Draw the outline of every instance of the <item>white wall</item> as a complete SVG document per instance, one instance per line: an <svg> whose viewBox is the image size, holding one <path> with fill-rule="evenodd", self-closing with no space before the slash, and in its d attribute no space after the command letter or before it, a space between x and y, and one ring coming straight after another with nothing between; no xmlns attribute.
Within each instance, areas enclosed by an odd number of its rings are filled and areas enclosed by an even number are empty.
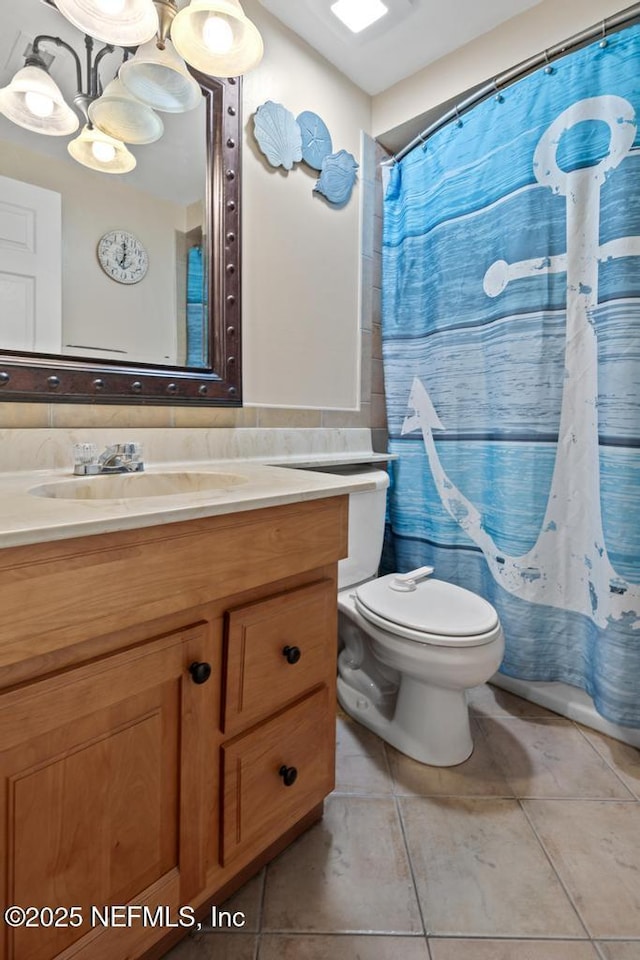
<svg viewBox="0 0 640 960"><path fill-rule="evenodd" d="M508 21L375 97L373 101L372 132L377 137L441 104L446 103L473 88L490 81L497 75L621 10L621 0L544 0L538 5Z"/></svg>
<svg viewBox="0 0 640 960"><path fill-rule="evenodd" d="M360 130L369 131L371 99L252 0L246 0L242 6L264 36L265 56L259 67L244 77L243 236L243 330L244 396L246 404L327 409L357 409L359 402L359 324L360 188L358 183L348 204L342 209L332 208L312 190L318 175L301 163L289 172L271 167L258 149L253 136L253 113L266 99L280 102L296 116L305 109L321 115L332 134L334 151L344 148L360 160Z"/></svg>

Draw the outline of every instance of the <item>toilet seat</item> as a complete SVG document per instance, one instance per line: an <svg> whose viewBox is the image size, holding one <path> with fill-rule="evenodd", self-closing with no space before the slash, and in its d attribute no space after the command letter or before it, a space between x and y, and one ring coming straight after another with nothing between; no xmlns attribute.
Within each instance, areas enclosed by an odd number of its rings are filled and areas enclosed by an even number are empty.
<svg viewBox="0 0 640 960"><path fill-rule="evenodd" d="M389 587L396 574L392 574L361 584L354 592L355 607L363 618L394 635L422 643L449 647L477 646L491 642L501 632L496 610L481 597L461 587L435 579L417 581L415 589L408 592L398 592Z"/></svg>

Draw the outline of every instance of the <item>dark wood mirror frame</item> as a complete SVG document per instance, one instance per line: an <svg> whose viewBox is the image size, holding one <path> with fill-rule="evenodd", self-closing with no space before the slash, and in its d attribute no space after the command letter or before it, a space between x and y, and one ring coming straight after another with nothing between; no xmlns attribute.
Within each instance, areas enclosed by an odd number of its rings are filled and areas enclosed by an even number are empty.
<svg viewBox="0 0 640 960"><path fill-rule="evenodd" d="M211 405L238 406L242 405L241 374L241 192L242 78L214 79L192 71L206 94L207 160L206 206L208 243L209 365L206 369L117 363L0 350L0 401L23 401L124 404Z"/></svg>

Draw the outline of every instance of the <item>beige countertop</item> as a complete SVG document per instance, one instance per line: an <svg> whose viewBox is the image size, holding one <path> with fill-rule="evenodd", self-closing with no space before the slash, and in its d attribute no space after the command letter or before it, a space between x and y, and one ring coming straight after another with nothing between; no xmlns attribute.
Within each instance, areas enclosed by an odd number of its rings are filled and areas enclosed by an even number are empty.
<svg viewBox="0 0 640 960"><path fill-rule="evenodd" d="M103 498L77 499L81 485L91 485L90 495L98 490L97 485L121 477L74 477L69 469L39 470L0 473L0 548L9 547L131 529L257 509L345 494L358 490L374 489L374 481L360 475L337 475L262 463L248 460L235 460L174 462L148 466L144 473L124 476L130 492L121 498ZM173 473L199 475L199 485L206 487L207 474L215 474L216 488L153 496L139 496L134 485L138 479L149 485L149 479ZM57 497L44 495L54 483ZM324 465L346 461L327 458ZM291 465L302 466L302 461Z"/></svg>

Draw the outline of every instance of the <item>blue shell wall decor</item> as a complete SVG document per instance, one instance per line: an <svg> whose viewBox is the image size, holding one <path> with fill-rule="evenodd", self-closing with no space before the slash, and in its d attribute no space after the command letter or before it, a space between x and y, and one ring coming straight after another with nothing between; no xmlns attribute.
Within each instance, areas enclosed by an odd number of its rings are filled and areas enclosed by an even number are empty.
<svg viewBox="0 0 640 960"><path fill-rule="evenodd" d="M297 118L297 122L300 128L302 137L302 158L307 165L316 170L321 171L323 160L332 153L333 148L331 135L326 125L320 116L311 111L304 111Z"/></svg>
<svg viewBox="0 0 640 960"><path fill-rule="evenodd" d="M352 154L343 149L337 153L328 155L323 161L321 174L314 188L314 192L321 193L331 204L343 206L349 199L356 179L356 172L359 166Z"/></svg>
<svg viewBox="0 0 640 960"><path fill-rule="evenodd" d="M302 160L302 137L300 128L293 114L281 104L273 101L267 101L257 108L254 118L254 134L261 150L271 165L275 167L282 166L287 170L291 170L294 163Z"/></svg>

